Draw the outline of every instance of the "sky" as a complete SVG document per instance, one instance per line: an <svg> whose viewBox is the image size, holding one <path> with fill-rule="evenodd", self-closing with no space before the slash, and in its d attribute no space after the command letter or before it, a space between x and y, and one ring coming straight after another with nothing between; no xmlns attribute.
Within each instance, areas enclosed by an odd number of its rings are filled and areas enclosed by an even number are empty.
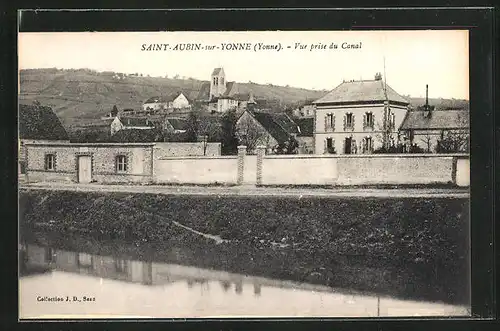
<svg viewBox="0 0 500 331"><path fill-rule="evenodd" d="M425 96L425 84L429 85L429 98L446 98L469 99L469 69L468 30L410 30L406 31L262 31L240 32L83 32L19 33L19 69L38 68L57 68L72 69L87 68L99 71L112 71L126 73L140 73L151 76L172 77L176 75L209 81L212 70L216 67L223 67L228 81L280 85L330 91L345 80L373 79L376 72L381 72L387 83L400 94L421 97ZM180 50L174 47L193 43L205 46L218 46L218 49ZM249 46L250 50L225 50L222 44L242 43ZM147 51L141 49L146 48L151 44L168 44L167 50ZM266 45L279 45L281 49L259 49L258 43ZM360 46L357 48L343 48L342 44ZM305 45L304 49L296 47L297 43ZM311 50L311 44L320 46ZM330 48L334 43L338 48ZM320 45L327 45L323 50Z"/></svg>

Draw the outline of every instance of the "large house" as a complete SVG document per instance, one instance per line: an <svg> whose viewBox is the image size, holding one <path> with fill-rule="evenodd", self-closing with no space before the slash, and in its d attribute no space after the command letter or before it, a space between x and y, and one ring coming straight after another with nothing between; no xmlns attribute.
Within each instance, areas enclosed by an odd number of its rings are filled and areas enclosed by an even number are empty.
<svg viewBox="0 0 500 331"><path fill-rule="evenodd" d="M25 170L26 154L24 145L27 143L39 143L46 142L68 143L69 140L68 134L57 116L50 107L35 105L24 105L19 105L18 130L19 153L18 157L19 165L19 171L24 174ZM46 160L49 162L55 162L55 160ZM51 166L51 164L46 164L46 166Z"/></svg>
<svg viewBox="0 0 500 331"><path fill-rule="evenodd" d="M449 149L458 152L464 152L468 151L469 135L469 111L463 110L421 110L409 111L403 121L401 127L401 131L405 144L408 148L415 145L427 152L439 152L438 142L448 142L450 146L442 146L444 150Z"/></svg>
<svg viewBox="0 0 500 331"><path fill-rule="evenodd" d="M264 112L245 110L238 119L236 125L236 133L241 144L246 145L249 153L254 153L256 147L260 145L266 146L266 153L272 153L277 146L284 143L292 138L296 138L300 132L298 125L285 113L276 113Z"/></svg>
<svg viewBox="0 0 500 331"><path fill-rule="evenodd" d="M395 91L382 80L381 74L377 74L374 80L359 80L345 81L323 97L313 102L315 106L315 130L314 137L316 154L334 153L341 154L353 154L370 153L383 146L384 142L388 144L397 144L398 132L408 110L409 102Z"/></svg>

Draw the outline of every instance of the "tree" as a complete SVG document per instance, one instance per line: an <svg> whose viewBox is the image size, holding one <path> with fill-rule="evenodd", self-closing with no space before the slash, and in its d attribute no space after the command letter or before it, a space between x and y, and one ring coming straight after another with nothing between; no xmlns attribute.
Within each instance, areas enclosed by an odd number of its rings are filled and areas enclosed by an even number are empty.
<svg viewBox="0 0 500 331"><path fill-rule="evenodd" d="M297 140L292 136L290 136L287 140L277 145L274 149L274 153L277 154L297 154L299 145Z"/></svg>
<svg viewBox="0 0 500 331"><path fill-rule="evenodd" d="M236 132L236 136L238 140L239 145L243 145L247 147L247 150L249 154L253 153L258 145L269 145L270 141L270 138L268 133L253 121L249 118L245 118L240 120L237 126Z"/></svg>
<svg viewBox="0 0 500 331"><path fill-rule="evenodd" d="M469 153L469 136L468 132L454 132L450 131L446 133L443 133L441 139L437 141L436 152L439 153L457 153L464 152Z"/></svg>
<svg viewBox="0 0 500 331"><path fill-rule="evenodd" d="M189 142L195 142L198 140L199 130L198 131L200 113L195 109L194 109L189 112L187 120L186 141Z"/></svg>
<svg viewBox="0 0 500 331"><path fill-rule="evenodd" d="M112 109L111 114L112 117L116 117L118 113L118 109L116 105L114 105Z"/></svg>
<svg viewBox="0 0 500 331"><path fill-rule="evenodd" d="M237 153L238 139L236 135L236 124L237 120L236 115L236 109L231 109L224 113L222 117L221 140L222 146L221 151L223 155L233 155Z"/></svg>
<svg viewBox="0 0 500 331"><path fill-rule="evenodd" d="M421 140L425 145L426 147L426 152L429 153L431 152L432 142L432 136L428 133L422 137Z"/></svg>

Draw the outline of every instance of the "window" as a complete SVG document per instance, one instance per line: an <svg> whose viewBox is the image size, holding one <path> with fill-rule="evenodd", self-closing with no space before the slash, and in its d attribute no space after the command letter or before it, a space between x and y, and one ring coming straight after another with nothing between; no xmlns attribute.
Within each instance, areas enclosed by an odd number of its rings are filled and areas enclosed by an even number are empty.
<svg viewBox="0 0 500 331"><path fill-rule="evenodd" d="M363 143L363 153L371 153L373 150L373 142L371 137L365 137Z"/></svg>
<svg viewBox="0 0 500 331"><path fill-rule="evenodd" d="M218 77L216 77L215 80L215 85L218 85Z"/></svg>
<svg viewBox="0 0 500 331"><path fill-rule="evenodd" d="M395 114L393 113L391 114L390 115L389 124L389 128L393 130L394 128L395 130L395 121L396 123Z"/></svg>
<svg viewBox="0 0 500 331"><path fill-rule="evenodd" d="M45 170L55 170L55 154L46 154L45 157Z"/></svg>
<svg viewBox="0 0 500 331"><path fill-rule="evenodd" d="M225 78L221 77L221 85L224 85L224 79Z"/></svg>
<svg viewBox="0 0 500 331"><path fill-rule="evenodd" d="M372 113L371 112L367 112L366 114L365 112L365 119L364 128L372 128L373 130L374 124L374 117Z"/></svg>
<svg viewBox="0 0 500 331"><path fill-rule="evenodd" d="M327 115L326 113L325 126L325 130L328 131L332 131L334 128L334 115L332 113L328 113Z"/></svg>
<svg viewBox="0 0 500 331"><path fill-rule="evenodd" d="M127 159L128 158L124 155L118 155L116 158L116 171L119 172L126 172L128 168Z"/></svg>
<svg viewBox="0 0 500 331"><path fill-rule="evenodd" d="M354 115L351 113L347 113L344 118L344 130L349 129L353 129L354 127Z"/></svg>
<svg viewBox="0 0 500 331"><path fill-rule="evenodd" d="M331 154L336 154L335 148L334 145L334 140L330 137L329 136L326 140L326 153Z"/></svg>
<svg viewBox="0 0 500 331"><path fill-rule="evenodd" d="M121 273L127 273L128 271L128 261L121 259L117 260L115 260L115 268L116 272Z"/></svg>

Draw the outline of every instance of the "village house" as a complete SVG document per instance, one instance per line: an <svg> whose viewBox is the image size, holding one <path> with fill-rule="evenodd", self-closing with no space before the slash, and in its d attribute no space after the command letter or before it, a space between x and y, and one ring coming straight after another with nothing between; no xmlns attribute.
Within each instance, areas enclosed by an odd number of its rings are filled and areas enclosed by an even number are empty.
<svg viewBox="0 0 500 331"><path fill-rule="evenodd" d="M294 120L300 130L296 136L296 140L298 141L299 145L299 154L314 154L314 117L308 117L306 118L299 118Z"/></svg>
<svg viewBox="0 0 500 331"><path fill-rule="evenodd" d="M293 113L294 117L298 118L309 117L314 117L315 106L312 104L308 104L299 107L293 110Z"/></svg>
<svg viewBox="0 0 500 331"><path fill-rule="evenodd" d="M373 80L359 80L345 81L323 97L313 102L315 106L315 130L314 137L316 154L326 154L330 153L343 154L360 154L371 153L375 150L382 147L384 143L393 144L397 143L399 129L407 113L409 102L384 82L379 72Z"/></svg>
<svg viewBox="0 0 500 331"><path fill-rule="evenodd" d="M145 101L142 106L142 111L155 111L172 110L190 108L191 104L189 100L183 92L177 92L165 97L161 96L152 97Z"/></svg>
<svg viewBox="0 0 500 331"><path fill-rule="evenodd" d="M432 110L421 110L409 111L406 115L401 126L401 131L407 150L411 148L414 144L427 152L445 152L448 148L448 151L463 152L468 152L469 136L469 111L463 110ZM447 142L448 146L442 145L441 151L438 146L438 142Z"/></svg>
<svg viewBox="0 0 500 331"><path fill-rule="evenodd" d="M112 122L110 126L111 131L111 135L113 135L117 132L121 130L133 129L142 130L150 130L154 128L154 124L151 120L147 118L137 117L127 117L117 116Z"/></svg>
<svg viewBox="0 0 500 331"><path fill-rule="evenodd" d="M27 105L19 104L18 123L18 136L19 148L18 152L19 172L23 174L25 173L26 160L26 153L25 144L30 143L41 143L56 142L58 143L69 142L69 137L65 129L57 116L50 107L35 105ZM47 161L49 166L54 160L48 159Z"/></svg>
<svg viewBox="0 0 500 331"><path fill-rule="evenodd" d="M236 125L236 133L241 144L246 146L249 153L255 152L255 148L260 145L266 146L266 153L272 153L277 146L284 143L292 138L297 138L300 132L298 125L285 113L275 113L256 111L245 110L238 119Z"/></svg>

